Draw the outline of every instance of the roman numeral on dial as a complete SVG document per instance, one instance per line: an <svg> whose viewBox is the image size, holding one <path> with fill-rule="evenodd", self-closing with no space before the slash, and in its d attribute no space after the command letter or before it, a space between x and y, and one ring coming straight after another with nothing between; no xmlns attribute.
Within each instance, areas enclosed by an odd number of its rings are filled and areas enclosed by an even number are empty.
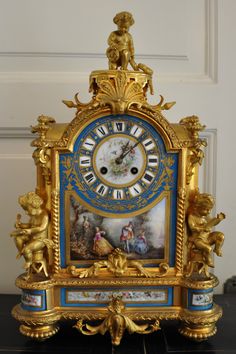
<svg viewBox="0 0 236 354"><path fill-rule="evenodd" d="M113 127L114 132L124 132L125 130L125 123L123 122L114 122Z"/></svg>
<svg viewBox="0 0 236 354"><path fill-rule="evenodd" d="M136 184L130 187L129 190L130 194L134 197L140 194L141 194L142 190L141 186L137 183Z"/></svg>
<svg viewBox="0 0 236 354"><path fill-rule="evenodd" d="M103 184L99 184L97 188L96 189L97 194L98 194L102 196L106 194L108 190L108 187L107 186Z"/></svg>
<svg viewBox="0 0 236 354"><path fill-rule="evenodd" d="M113 198L119 200L119 199L123 199L124 197L124 191L121 189L114 189L113 192Z"/></svg>
<svg viewBox="0 0 236 354"><path fill-rule="evenodd" d="M95 183L96 177L93 172L89 172L83 176L85 180L88 184L92 184L94 181Z"/></svg>
<svg viewBox="0 0 236 354"><path fill-rule="evenodd" d="M148 151L154 148L155 146L155 145L152 139L149 138L145 140L142 142L143 145L146 150L147 151Z"/></svg>
<svg viewBox="0 0 236 354"><path fill-rule="evenodd" d="M136 137L137 138L142 134L143 130L142 128L136 125L135 125L131 128L130 133L130 134Z"/></svg>
<svg viewBox="0 0 236 354"><path fill-rule="evenodd" d="M148 155L148 166L153 166L153 167L158 165L158 156L156 155Z"/></svg>
<svg viewBox="0 0 236 354"><path fill-rule="evenodd" d="M150 171L146 171L144 174L144 177L143 175L142 179L145 183L149 184L153 181L154 177L154 176Z"/></svg>
<svg viewBox="0 0 236 354"><path fill-rule="evenodd" d="M81 156L79 159L80 166L85 167L87 167L91 165L91 158L87 156Z"/></svg>
<svg viewBox="0 0 236 354"><path fill-rule="evenodd" d="M84 141L83 146L90 151L92 151L96 144L96 143L93 139L89 138L85 138L87 139Z"/></svg>
<svg viewBox="0 0 236 354"><path fill-rule="evenodd" d="M104 125L99 126L96 130L96 134L101 138L106 135L108 134L108 130L106 126Z"/></svg>

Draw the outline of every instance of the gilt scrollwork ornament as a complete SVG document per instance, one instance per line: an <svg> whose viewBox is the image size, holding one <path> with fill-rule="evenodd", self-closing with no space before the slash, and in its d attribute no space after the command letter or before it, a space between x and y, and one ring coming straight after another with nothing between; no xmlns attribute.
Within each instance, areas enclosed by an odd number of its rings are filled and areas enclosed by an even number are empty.
<svg viewBox="0 0 236 354"><path fill-rule="evenodd" d="M39 166L42 170L42 175L45 180L46 184L50 184L51 182L51 173L50 162L51 156L50 158L51 153L49 148L48 150L48 145L46 137L47 132L52 124L55 123L55 119L47 116L42 115L38 117L38 125L32 127L31 129L32 133L36 133L40 136L38 138L32 142L32 146L36 146L37 147L35 151L33 152L33 156L36 166Z"/></svg>
<svg viewBox="0 0 236 354"><path fill-rule="evenodd" d="M122 114L127 112L130 108L135 107L139 109L143 107L147 109L151 112L155 112L163 110L169 110L176 102L168 102L163 104L164 99L162 95L160 101L157 105L147 104L146 93L148 86L152 95L153 89L152 78L153 70L144 64L135 62L133 40L129 30L130 26L135 23L132 15L128 12L121 12L116 15L113 20L118 27L118 29L110 34L108 40L108 48L106 53L108 58L109 66L109 71L96 71L91 74L90 79L90 91L93 91L94 96L90 102L86 104L80 102L77 93L74 98L75 102L67 100L62 101L68 108L77 108L77 114L85 109L90 109L107 106L110 107L112 114ZM128 71L129 63L134 71Z"/></svg>
<svg viewBox="0 0 236 354"><path fill-rule="evenodd" d="M135 276L135 275L132 269L133 267L137 272L136 276L151 277L161 277L167 274L170 266L166 263L161 263L159 266L159 273L155 273L151 272L144 268L141 262L134 260L128 260L126 255L123 251L118 248L116 248L109 254L107 260L103 260L96 262L94 262L92 266L84 270L80 270L74 266L68 266L68 272L74 276L81 278L95 277L98 276L100 271L105 269L117 277L126 276Z"/></svg>
<svg viewBox="0 0 236 354"><path fill-rule="evenodd" d="M188 156L188 160L186 172L186 180L187 184L190 184L191 179L194 174L194 169L196 165L201 165L204 157L204 151L200 148L202 147L206 147L208 143L204 140L199 138L199 132L203 131L205 129L205 125L201 124L198 117L196 116L190 116L192 117L187 117L180 120L180 124L185 126L191 135L192 139L192 145L189 149Z"/></svg>
<svg viewBox="0 0 236 354"><path fill-rule="evenodd" d="M50 161L50 153L47 148L38 148L33 152L33 156L32 154L36 166L40 166L42 170L42 175L45 180L45 181L47 184L51 184L51 170L49 166L48 168L48 164Z"/></svg>
<svg viewBox="0 0 236 354"><path fill-rule="evenodd" d="M147 105L146 99L143 93L142 81L134 81L130 79L129 75L125 72L120 71L113 75L107 75L107 71L104 76L103 73L98 73L96 80L96 94L89 103L85 104L81 103L78 98L78 94L75 95L75 102L71 101L63 100L63 102L67 107L72 108L76 108L78 113L85 109L89 110L93 108L109 106L113 114L122 114L126 112L131 106L135 106L139 107Z"/></svg>
<svg viewBox="0 0 236 354"><path fill-rule="evenodd" d="M208 267L214 267L214 264L212 256L212 247L214 253L218 256L222 256L222 247L224 240L224 233L217 231L212 231L212 228L220 223L225 218L225 214L221 212L215 217L210 217L210 213L214 206L214 198L209 194L205 193L201 193L197 190L192 193L189 202L190 202L187 214L187 220L189 231L188 242L187 246L188 252L187 277L195 273L208 277L210 277Z"/></svg>
<svg viewBox="0 0 236 354"><path fill-rule="evenodd" d="M194 168L197 164L201 166L204 157L204 153L202 149L201 148L202 146L205 147L207 146L207 142L201 139L197 139L189 150L188 160L186 176L186 180L187 184L189 184L193 175L194 175Z"/></svg>
<svg viewBox="0 0 236 354"><path fill-rule="evenodd" d="M62 101L68 108L77 108L77 114L83 110L89 110L100 107L109 107L113 115L126 113L130 108L139 108L137 109L145 108L150 112L156 112L164 110L169 110L176 102L170 102L164 103L164 98L160 94L160 101L155 105L151 105L147 102L147 98L144 94L144 85L150 85L150 76L149 78L145 75L141 73L135 73L124 71L118 71L98 72L91 73L91 90L93 90L95 95L89 103L85 104L81 103L78 98L78 92L74 98L75 102L66 100Z"/></svg>
<svg viewBox="0 0 236 354"><path fill-rule="evenodd" d="M146 108L150 112L157 112L163 110L169 110L176 102L168 102L163 104L164 100L163 96L160 96L160 100L158 104L154 105L150 105L147 101L146 95L144 95L144 86L146 81L150 87L150 78L148 79L145 75L137 73L133 74L125 71L118 71L114 77L108 78L99 77L99 73L96 80L97 86L98 91L96 97L102 107L107 105L110 107L113 114L122 114L127 112L131 108L139 108L137 109Z"/></svg>
<svg viewBox="0 0 236 354"><path fill-rule="evenodd" d="M142 87L139 82L129 81L127 76L125 72L119 71L113 80L101 80L98 84L99 89L98 93L96 97L100 103L102 107L108 105L111 109L113 114L122 114L126 112L131 106L135 105L138 107L140 107L147 104L146 99L143 94Z"/></svg>
<svg viewBox="0 0 236 354"><path fill-rule="evenodd" d="M76 93L74 97L74 101L68 100L62 100L63 103L69 108L76 108L77 110L76 114L79 114L81 111L86 110L91 110L92 108L96 108L100 105L98 101L94 96L89 103L84 103L80 102L79 97L78 98L79 94L80 93Z"/></svg>
<svg viewBox="0 0 236 354"><path fill-rule="evenodd" d="M29 219L27 223L21 222L21 215L17 214L15 229L11 234L14 239L18 252L17 258L23 256L25 260L24 269L26 270L26 274L25 278L28 280L32 273L42 274L46 277L48 277L48 250L54 247L53 241L48 239L48 234L49 216L47 210L43 207L44 201L39 195L34 192L29 192L26 194L19 197L19 203L24 210L29 215Z"/></svg>
<svg viewBox="0 0 236 354"><path fill-rule="evenodd" d="M82 333L86 335L94 335L98 333L104 335L108 330L110 333L113 345L119 345L125 331L126 330L130 333L148 334L160 329L159 321L157 320L152 324L137 324L125 314L125 305L119 297L113 297L112 300L108 306L108 315L101 324L96 326L85 324L82 319L78 321L74 327Z"/></svg>

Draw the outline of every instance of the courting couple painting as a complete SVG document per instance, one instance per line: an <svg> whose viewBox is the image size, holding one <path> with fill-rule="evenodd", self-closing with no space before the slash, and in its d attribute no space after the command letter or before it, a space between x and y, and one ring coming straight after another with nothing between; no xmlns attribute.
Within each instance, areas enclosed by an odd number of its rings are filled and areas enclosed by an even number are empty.
<svg viewBox="0 0 236 354"><path fill-rule="evenodd" d="M69 249L70 261L104 259L111 253L114 248L119 248L123 250L129 259L164 259L165 249L167 224L168 222L166 215L167 203L167 198L165 197L151 209L145 213L140 215L128 218L109 218L98 215L91 212L83 206L71 194L70 199L70 209L69 220L70 230Z"/></svg>

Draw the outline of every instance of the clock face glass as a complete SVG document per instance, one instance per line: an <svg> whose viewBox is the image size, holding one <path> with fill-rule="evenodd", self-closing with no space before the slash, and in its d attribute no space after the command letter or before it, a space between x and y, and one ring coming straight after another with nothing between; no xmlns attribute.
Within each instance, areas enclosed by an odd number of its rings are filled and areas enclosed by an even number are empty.
<svg viewBox="0 0 236 354"><path fill-rule="evenodd" d="M166 246L169 242L169 234L172 233L172 244L175 240L175 231L171 220L175 220L178 167L178 154L167 152L164 142L159 132L147 119L126 115L98 117L78 132L73 147L73 152L59 152L60 184L60 216L61 230L65 230L66 248L61 244L61 250L66 249L65 254L61 255L62 265L73 264L80 261L86 262L98 258L102 259L114 249L118 247L124 250L131 259L144 259L149 262L160 262L171 258Z"/></svg>

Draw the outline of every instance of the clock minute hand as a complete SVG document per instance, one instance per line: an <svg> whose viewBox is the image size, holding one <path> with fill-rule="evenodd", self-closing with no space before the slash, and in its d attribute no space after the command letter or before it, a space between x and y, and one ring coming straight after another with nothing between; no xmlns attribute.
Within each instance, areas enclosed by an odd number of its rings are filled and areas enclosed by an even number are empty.
<svg viewBox="0 0 236 354"><path fill-rule="evenodd" d="M117 164L121 164L125 156L127 156L138 144L142 141L139 141L135 143L128 151L124 152L123 151L119 157L115 159L115 161Z"/></svg>
<svg viewBox="0 0 236 354"><path fill-rule="evenodd" d="M122 157L123 159L126 155L127 157L127 153L128 154L141 142L139 141L135 143L127 152L123 153L122 152Z"/></svg>

